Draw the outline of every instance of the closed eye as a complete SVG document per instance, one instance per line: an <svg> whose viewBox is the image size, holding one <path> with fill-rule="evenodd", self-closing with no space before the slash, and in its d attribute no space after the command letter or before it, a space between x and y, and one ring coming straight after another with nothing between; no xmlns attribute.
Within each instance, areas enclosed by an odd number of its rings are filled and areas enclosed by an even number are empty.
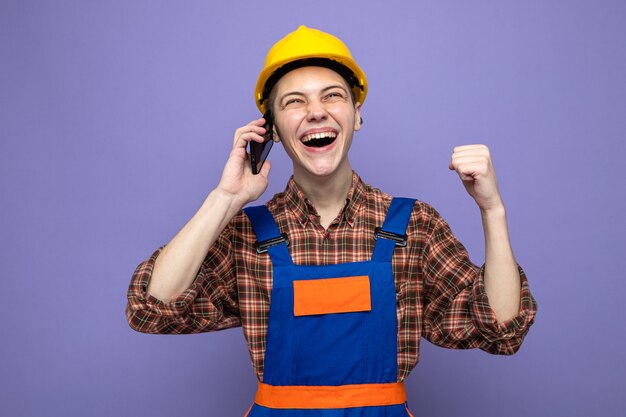
<svg viewBox="0 0 626 417"><path fill-rule="evenodd" d="M332 91L325 95L324 98L325 100L334 101L338 100L346 98L345 97L345 96L342 92L336 91Z"/></svg>

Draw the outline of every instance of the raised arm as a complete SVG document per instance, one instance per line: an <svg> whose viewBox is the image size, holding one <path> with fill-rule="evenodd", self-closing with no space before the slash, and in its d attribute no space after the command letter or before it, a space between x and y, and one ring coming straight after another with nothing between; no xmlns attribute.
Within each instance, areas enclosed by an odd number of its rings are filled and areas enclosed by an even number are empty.
<svg viewBox="0 0 626 417"><path fill-rule="evenodd" d="M208 196L198 211L164 248L156 260L148 288L149 294L163 301L169 301L181 293L192 284L207 252L232 218L248 203L257 199L267 189L270 166L269 161L265 163L259 175L253 175L246 152L246 144L252 140L263 142L264 119L260 118L235 131L232 150L226 164L219 184Z"/></svg>
<svg viewBox="0 0 626 417"><path fill-rule="evenodd" d="M126 315L130 326L137 331L149 333L189 333L222 329L239 325L237 286L233 265L232 231L226 226L245 204L258 198L267 187L267 178L270 168L269 162L265 163L259 175L252 175L245 145L251 140L262 141L264 119L258 119L236 130L233 141L233 148L226 164L219 184L208 196L198 211L167 245L156 250L151 257L140 264L133 275L129 288Z"/></svg>
<svg viewBox="0 0 626 417"><path fill-rule="evenodd" d="M499 192L496 176L489 149L484 145L467 145L455 147L448 167L458 173L468 193L473 197L481 212L485 241L485 268L484 272L485 290L491 306L499 322L504 322L516 316L520 309L520 277L509 239L505 208Z"/></svg>

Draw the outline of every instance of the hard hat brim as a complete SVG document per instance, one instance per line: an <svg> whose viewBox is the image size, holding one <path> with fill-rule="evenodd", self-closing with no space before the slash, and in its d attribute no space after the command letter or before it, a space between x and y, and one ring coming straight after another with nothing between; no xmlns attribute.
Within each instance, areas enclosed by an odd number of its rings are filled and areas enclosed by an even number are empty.
<svg viewBox="0 0 626 417"><path fill-rule="evenodd" d="M309 59L326 59L339 64L351 71L357 84L351 86L354 93L355 102L363 103L367 94L367 81L364 73L358 65L352 60L346 59L345 56L329 54L319 55L321 54L304 54L300 56L293 56L288 59L276 62L269 66L263 69L258 79L255 90L255 102L261 113L265 113L269 91L266 91L266 85L272 76L284 66L293 62L301 61L306 64L300 66L307 66L306 63Z"/></svg>

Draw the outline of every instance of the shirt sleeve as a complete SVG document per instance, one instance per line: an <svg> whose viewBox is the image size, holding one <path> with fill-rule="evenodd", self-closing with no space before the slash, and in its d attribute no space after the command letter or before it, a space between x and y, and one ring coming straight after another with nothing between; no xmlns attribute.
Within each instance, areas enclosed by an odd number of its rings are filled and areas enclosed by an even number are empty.
<svg viewBox="0 0 626 417"><path fill-rule="evenodd" d="M447 223L433 210L433 216L431 220L431 232L425 248L424 257L425 304L424 309L424 337L431 342L442 347L461 349L478 348L493 354L509 355L518 351L526 334L533 323L537 308L536 302L531 294L525 273L518 264L521 281L521 291L520 310L517 316L502 323L498 322L494 313L490 306L484 285L484 265L481 269L470 261L466 250L453 234Z"/></svg>
<svg viewBox="0 0 626 417"><path fill-rule="evenodd" d="M137 331L145 333L172 334L196 333L220 330L241 325L237 295L237 285L234 271L231 247L231 230L228 226L208 252L191 286L170 302L164 302L147 293L148 286L156 260L164 246L157 249L149 258L138 265L132 277L127 296L126 316L130 327Z"/></svg>

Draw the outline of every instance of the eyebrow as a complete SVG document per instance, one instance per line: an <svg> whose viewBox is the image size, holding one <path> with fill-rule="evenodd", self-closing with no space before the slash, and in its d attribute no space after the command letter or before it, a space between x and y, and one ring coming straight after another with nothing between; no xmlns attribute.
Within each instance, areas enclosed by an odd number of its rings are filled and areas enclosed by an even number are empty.
<svg viewBox="0 0 626 417"><path fill-rule="evenodd" d="M321 91L323 93L329 90L333 89L338 88L342 90L347 94L348 92L344 86L339 84L334 84L323 88ZM292 95L306 96L303 92L297 91L291 91L284 94L280 97L280 101L281 101L286 97Z"/></svg>

